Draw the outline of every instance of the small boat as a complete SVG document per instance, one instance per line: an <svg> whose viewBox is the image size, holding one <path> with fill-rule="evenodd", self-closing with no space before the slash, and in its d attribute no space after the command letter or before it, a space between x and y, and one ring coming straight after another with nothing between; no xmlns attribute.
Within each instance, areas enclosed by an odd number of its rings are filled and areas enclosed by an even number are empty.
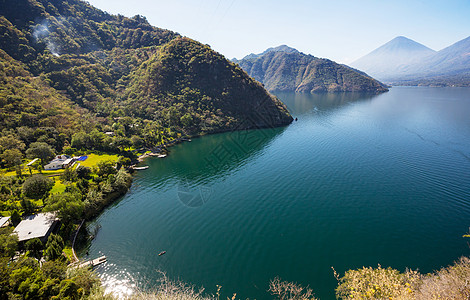
<svg viewBox="0 0 470 300"><path fill-rule="evenodd" d="M160 154L156 157L160 158L164 158L168 155L164 154Z"/></svg>
<svg viewBox="0 0 470 300"><path fill-rule="evenodd" d="M145 166L141 167L133 167L134 170L144 170L149 168L149 166Z"/></svg>
<svg viewBox="0 0 470 300"><path fill-rule="evenodd" d="M161 256L165 254L166 252L167 251L163 251L161 252L157 255Z"/></svg>

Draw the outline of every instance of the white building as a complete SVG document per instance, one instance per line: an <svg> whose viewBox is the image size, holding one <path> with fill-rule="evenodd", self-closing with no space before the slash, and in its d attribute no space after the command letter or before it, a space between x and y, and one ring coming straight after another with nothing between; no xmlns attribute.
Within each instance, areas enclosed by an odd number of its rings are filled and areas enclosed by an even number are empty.
<svg viewBox="0 0 470 300"><path fill-rule="evenodd" d="M48 237L58 222L58 218L54 212L48 212L44 213L37 213L39 214L29 216L23 219L14 230L13 233L17 233L19 242L27 241L34 238L38 238L44 243L46 242Z"/></svg>
<svg viewBox="0 0 470 300"><path fill-rule="evenodd" d="M44 166L44 169L47 170L54 170L63 169L72 165L75 161L75 159L67 155L58 155L48 164Z"/></svg>
<svg viewBox="0 0 470 300"><path fill-rule="evenodd" d="M6 217L0 217L0 228L3 227L5 227L9 225L9 222L10 216Z"/></svg>

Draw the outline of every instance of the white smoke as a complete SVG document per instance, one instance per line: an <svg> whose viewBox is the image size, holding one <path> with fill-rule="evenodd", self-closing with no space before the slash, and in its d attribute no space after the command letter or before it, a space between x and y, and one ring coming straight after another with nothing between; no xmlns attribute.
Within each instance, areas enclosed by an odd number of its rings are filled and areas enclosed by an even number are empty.
<svg viewBox="0 0 470 300"><path fill-rule="evenodd" d="M57 44L53 42L51 38L49 38L51 31L50 33L49 26L49 20L45 20L40 23L34 26L32 35L36 42L44 41L46 44L47 49L55 56L59 56Z"/></svg>

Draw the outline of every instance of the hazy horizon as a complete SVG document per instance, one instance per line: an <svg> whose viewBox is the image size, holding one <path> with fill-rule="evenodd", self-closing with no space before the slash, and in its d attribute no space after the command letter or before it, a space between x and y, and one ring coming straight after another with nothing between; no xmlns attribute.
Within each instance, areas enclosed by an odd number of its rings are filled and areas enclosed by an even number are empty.
<svg viewBox="0 0 470 300"><path fill-rule="evenodd" d="M438 51L470 35L470 3L464 0L440 1L398 1L388 2L367 0L351 1L343 0L326 2L318 1L293 0L288 2L263 0L254 2L234 0L166 1L137 0L130 3L124 0L88 0L89 3L112 14L120 14L131 17L137 14L145 16L151 24L158 27L172 30L206 44L227 57L239 59L251 53L260 53L270 47L274 47L284 44L297 49L302 52L331 59L341 63L350 63L363 56L397 36L405 36Z"/></svg>

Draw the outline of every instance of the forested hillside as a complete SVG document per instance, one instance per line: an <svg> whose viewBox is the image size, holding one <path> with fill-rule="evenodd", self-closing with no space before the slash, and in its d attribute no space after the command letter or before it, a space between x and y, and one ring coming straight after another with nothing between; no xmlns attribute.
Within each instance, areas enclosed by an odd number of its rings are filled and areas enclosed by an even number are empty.
<svg viewBox="0 0 470 300"><path fill-rule="evenodd" d="M2 66L0 73L2 84L0 88L0 136L13 138L25 144L25 149L33 142L46 139L58 152L65 146L82 146L73 144L73 134L84 134L89 136L87 146L94 149L118 152L130 147L152 147L183 135L195 135L236 129L287 125L292 119L280 101L269 94L238 67L208 47L171 31L157 28L149 24L143 16L128 17L111 15L79 0L26 0L14 1L0 0L0 62ZM43 131L52 132L61 138L44 137ZM103 132L113 132L113 136L105 136Z"/></svg>
<svg viewBox="0 0 470 300"><path fill-rule="evenodd" d="M285 46L272 48L259 55L250 55L237 62L245 71L259 81L263 83L266 88L271 91L319 92L351 92L355 91L377 93L385 92L387 89L385 85L375 80L366 74L358 71L347 66L338 64L330 60L318 58L311 55L307 55Z"/></svg>

